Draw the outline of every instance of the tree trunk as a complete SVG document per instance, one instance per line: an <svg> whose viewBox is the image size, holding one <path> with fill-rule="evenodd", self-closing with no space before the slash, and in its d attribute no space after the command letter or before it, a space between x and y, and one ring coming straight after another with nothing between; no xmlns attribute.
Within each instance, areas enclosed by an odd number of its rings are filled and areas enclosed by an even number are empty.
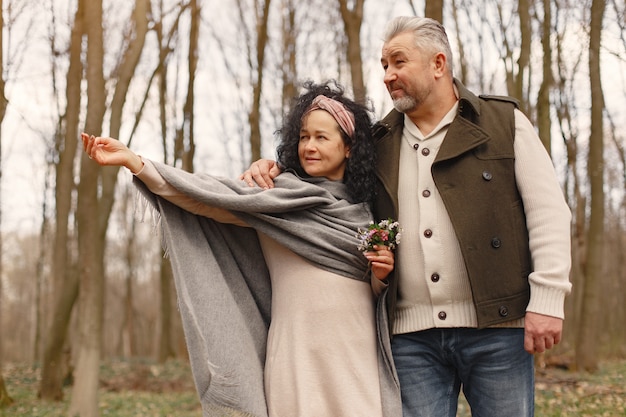
<svg viewBox="0 0 626 417"><path fill-rule="evenodd" d="M586 263L584 271L584 287L579 290L583 293L583 298L576 349L576 366L578 370L595 371L598 365L597 320L600 314L602 304L599 294L599 284L604 272L603 262L604 240L604 192L603 188L604 170L603 153L604 149L603 138L603 124L604 100L601 81L600 62L601 35L605 5L604 0L593 0L591 7L590 36L589 47L589 69L591 93L591 127L587 168L591 194L589 221L589 225L587 233L587 250Z"/></svg>
<svg viewBox="0 0 626 417"><path fill-rule="evenodd" d="M281 116L286 115L291 107L292 99L297 96L297 72L296 49L297 45L296 42L298 31L295 20L296 10L294 0L285 0L283 17L282 22L282 34L283 52L281 65L282 81L282 97Z"/></svg>
<svg viewBox="0 0 626 417"><path fill-rule="evenodd" d="M456 77L462 81L467 86L469 82L468 77L468 67L464 43L460 35L461 35L459 15L458 5L456 0L452 0L452 13L453 19L456 29L455 33L458 51L458 59L460 64L458 68L455 66L454 72Z"/></svg>
<svg viewBox="0 0 626 417"><path fill-rule="evenodd" d="M158 340L158 347L157 358L159 363L163 363L169 358L174 356L174 350L172 346L172 312L171 287L173 280L173 275L171 265L168 258L161 257L160 280L160 309L161 329Z"/></svg>
<svg viewBox="0 0 626 417"><path fill-rule="evenodd" d="M111 113L109 125L109 132L112 137L119 138L122 116L130 85L143 50L148 29L148 16L150 12L150 0L136 0L132 15L132 29L127 36L127 42L128 46L118 67L115 72L117 76L112 100L110 105ZM102 192L98 204L100 209L98 219L99 227L104 238L115 200L115 190L119 171L119 167L104 167L101 172ZM97 127L97 131L103 129L101 125ZM128 143L129 147L132 137Z"/></svg>
<svg viewBox="0 0 626 417"><path fill-rule="evenodd" d="M177 143L175 157L182 161L182 169L190 172L194 172L193 161L195 153L194 124L195 124L194 113L195 94L194 94L196 74L198 59L198 42L200 22L200 15L201 9L198 5L197 0L190 0L189 6L191 15L189 48L188 55L188 73L187 94L185 103L183 109L183 123L178 132Z"/></svg>
<svg viewBox="0 0 626 417"><path fill-rule="evenodd" d="M104 301L104 251L107 227L114 201L114 192L117 181L118 168L101 169L83 154L81 161L81 175L78 190L78 204L77 213L79 237L81 290L80 297L80 339L75 382L70 409L70 414L78 414L82 417L98 416L98 385L101 350ZM89 24L86 29L88 39L87 60L87 88L88 102L85 131L94 134L101 132L106 108L106 92L103 72L104 64L102 13L102 0L90 0L85 5L85 16ZM128 39L128 47L116 72L118 76L111 104L110 131L112 135L119 136L123 109L130 83L140 58L148 28L149 0L136 0L133 15L134 30ZM98 191L99 179L102 180L102 197L98 200Z"/></svg>
<svg viewBox="0 0 626 417"><path fill-rule="evenodd" d="M250 110L248 119L250 127L251 161L257 161L261 156L261 131L260 127L262 87L264 75L265 57L266 46L268 42L268 23L270 6L271 0L264 0L261 7L257 10L256 17L256 64L255 73L253 79L253 91L252 106Z"/></svg>
<svg viewBox="0 0 626 417"><path fill-rule="evenodd" d="M9 395L5 385L2 373L3 365L3 341L2 332L0 332L0 408L11 404L13 400ZM6 114L7 102L5 95L5 87L4 70L0 76L0 128ZM0 325L2 322L2 307L3 291L2 280L3 274L2 243L3 243L1 234L0 237ZM0 13L0 69L4 69L4 62L3 57L4 45L3 40L4 22L2 13ZM0 164L2 161L2 156L1 152L2 146L2 137L1 133L2 129L0 129ZM0 12L3 10L3 2L0 0ZM2 167L0 166L0 183L2 179ZM0 224L1 226L2 215L1 208L0 211ZM2 195L0 189L0 204L2 201Z"/></svg>
<svg viewBox="0 0 626 417"><path fill-rule="evenodd" d="M48 334L44 348L41 379L39 396L44 400L59 401L63 399L63 381L70 370L66 359L68 355L64 354L68 328L73 307L78 297L79 287L78 271L73 267L66 271L66 277L64 281L64 285L54 305L52 321L48 330Z"/></svg>
<svg viewBox="0 0 626 417"><path fill-rule="evenodd" d="M168 259L162 251L159 284L160 296L160 314L159 318L160 330L157 334L157 350L156 355L159 363L163 363L168 358L174 356L174 351L172 347L171 332L171 285L172 279L171 266ZM167 100L167 66L165 63L169 54L168 41L164 39L163 29L162 24L158 24L156 28L157 36L160 47L159 58L160 66L158 87L159 105L159 111L161 134L163 157L163 162L168 165L167 126L167 114L166 110Z"/></svg>
<svg viewBox="0 0 626 417"><path fill-rule="evenodd" d="M77 297L79 281L70 254L74 237L69 234L69 220L72 209L72 192L74 188L74 163L77 149L78 123L80 114L82 67L81 61L84 20L84 1L78 1L70 42L68 71L66 77L66 100L65 123L59 122L58 140L56 147L58 162L56 168L55 203L55 233L53 245L52 276L53 288L58 289L53 293L54 307L51 315L52 321L49 325L44 344L39 395L42 399L56 401L61 400L63 396L62 388L63 374L63 351L72 310Z"/></svg>
<svg viewBox="0 0 626 417"><path fill-rule="evenodd" d="M434 19L443 24L443 0L425 0L425 17L428 17Z"/></svg>
<svg viewBox="0 0 626 417"><path fill-rule="evenodd" d="M104 267L103 260L105 228L101 227L100 220L103 213L98 201L98 183L100 168L83 153L81 160L80 181L78 188L77 220L80 261L79 328L79 341L76 364L75 381L68 413L72 416L87 417L99 417L99 398L98 394L100 361L101 355L104 300ZM106 96L103 69L104 60L102 14L102 0L88 0L85 5L85 14L87 41L86 61L87 65L87 94L88 100L85 130L96 135L101 132L104 117Z"/></svg>
<svg viewBox="0 0 626 417"><path fill-rule="evenodd" d="M136 222L131 205L134 186L125 187L121 211L123 214L125 234L127 240L125 243L125 255L127 275L124 280L126 292L124 298L124 320L121 329L122 334L120 339L122 343L122 347L121 352L124 357L131 358L136 355L135 322L133 303L134 298L133 294L135 254L136 250L135 243Z"/></svg>
<svg viewBox="0 0 626 417"><path fill-rule="evenodd" d="M517 75L515 79L515 90L511 94L520 101L520 108L525 114L530 115L530 108L529 97L525 87L531 85L530 75L530 56L531 50L532 30L530 18L530 6L528 0L518 0L518 12L521 38L519 55L517 62Z"/></svg>
<svg viewBox="0 0 626 417"><path fill-rule="evenodd" d="M352 10L349 8L347 0L339 0L340 10L348 42L347 45L347 56L351 74L352 85L355 101L359 103L365 104L366 100L366 90L363 73L363 66L361 54L361 45L360 34L363 17L364 0L356 0L352 2L353 6Z"/></svg>
<svg viewBox="0 0 626 417"><path fill-rule="evenodd" d="M567 160L564 185L565 196L572 211L573 218L572 237L572 260L571 281L574 289L572 295L565 300L564 343L561 344L561 348L570 351L574 349L578 331L578 325L582 292L577 290L583 286L583 273L585 261L585 213L586 201L581 184L586 182L580 175L578 152L578 130L575 126L577 117L571 106L575 103L572 85L569 82L566 72L567 66L563 63L567 60L573 61L573 66L577 68L582 59L581 54L574 56L565 51L561 35L555 37L555 51L554 55L555 65L555 71L554 96L556 119L565 148Z"/></svg>
<svg viewBox="0 0 626 417"><path fill-rule="evenodd" d="M0 373L0 409L9 405L13 404L14 400L10 396L8 393L3 376Z"/></svg>
<svg viewBox="0 0 626 417"><path fill-rule="evenodd" d="M553 83L552 68L552 55L551 38L552 32L551 15L551 6L552 0L542 0L544 13L542 25L542 33L541 38L543 53L543 67L542 72L543 76L537 99L537 122L538 134L546 150L551 154L551 128L550 105L550 91Z"/></svg>
<svg viewBox="0 0 626 417"><path fill-rule="evenodd" d="M44 185L40 233L39 236L39 246L38 250L39 254L36 263L35 288L35 298L34 303L35 313L33 351L33 362L37 362L41 360L42 348L42 334L44 330L43 323L43 313L42 286L44 285L46 273L47 254L49 250L50 232L50 219L48 215L48 193L51 187L50 182L51 172L46 172L45 176ZM46 166L46 171L53 169L53 166L49 161Z"/></svg>

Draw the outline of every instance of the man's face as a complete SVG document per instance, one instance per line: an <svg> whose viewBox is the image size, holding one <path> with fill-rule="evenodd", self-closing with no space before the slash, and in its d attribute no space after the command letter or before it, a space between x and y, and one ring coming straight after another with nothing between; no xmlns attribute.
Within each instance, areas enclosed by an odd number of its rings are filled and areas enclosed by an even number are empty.
<svg viewBox="0 0 626 417"><path fill-rule="evenodd" d="M400 112L406 113L416 110L426 99L432 90L433 79L431 75L432 69L430 64L431 60L416 48L413 33L409 32L404 32L393 38L383 45L381 63L385 71L384 82L396 108Z"/></svg>

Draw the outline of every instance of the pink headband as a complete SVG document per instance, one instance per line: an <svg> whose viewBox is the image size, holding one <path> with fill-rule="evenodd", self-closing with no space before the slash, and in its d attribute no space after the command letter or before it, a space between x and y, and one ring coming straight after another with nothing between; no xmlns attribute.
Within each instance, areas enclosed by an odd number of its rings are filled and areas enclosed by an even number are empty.
<svg viewBox="0 0 626 417"><path fill-rule="evenodd" d="M312 111L320 109L328 112L337 122L341 128L349 137L353 137L355 126L354 114L348 110L342 103L338 101L323 95L318 95L313 101L303 115L303 117Z"/></svg>

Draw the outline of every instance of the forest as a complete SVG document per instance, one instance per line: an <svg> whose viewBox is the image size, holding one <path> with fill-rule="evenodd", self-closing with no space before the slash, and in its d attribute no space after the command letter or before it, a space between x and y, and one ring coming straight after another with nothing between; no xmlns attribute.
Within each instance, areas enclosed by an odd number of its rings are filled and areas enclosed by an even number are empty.
<svg viewBox="0 0 626 417"><path fill-rule="evenodd" d="M337 80L352 96L370 106L374 120L381 118L393 107L383 84L380 57L384 23L396 15L426 15L444 23L453 48L455 77L475 93L516 97L551 156L572 215L572 293L567 299L563 341L554 349L535 360L543 365L556 364L569 370L595 372L604 361L626 358L626 11L625 0L310 0L0 0L0 68L0 406L10 399L11 387L2 379L4 363L38 364L41 370L38 394L43 401L61 401L64 379L73 377L70 409L75 416L98 416L99 363L108 358L151 358L160 363L186 357L185 341L180 321L171 269L150 214L142 211L128 171L97 166L82 151L80 132L118 138L139 154L189 171L236 177L258 158L274 158L275 131L304 80Z"/></svg>

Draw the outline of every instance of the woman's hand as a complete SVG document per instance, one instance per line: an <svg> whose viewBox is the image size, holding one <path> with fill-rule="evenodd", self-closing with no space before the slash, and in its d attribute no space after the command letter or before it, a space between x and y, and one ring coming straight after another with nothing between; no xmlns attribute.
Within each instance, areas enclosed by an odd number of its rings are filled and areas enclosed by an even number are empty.
<svg viewBox="0 0 626 417"><path fill-rule="evenodd" d="M374 251L369 251L364 253L365 256L371 264L371 269L375 277L380 280L384 280L394 268L395 258L394 253L385 246L374 245Z"/></svg>
<svg viewBox="0 0 626 417"><path fill-rule="evenodd" d="M83 147L88 156L99 164L105 166L123 166L135 173L139 172L143 166L143 162L140 157L133 152L125 145L116 139L104 137L96 137L82 132L81 137L83 143Z"/></svg>

